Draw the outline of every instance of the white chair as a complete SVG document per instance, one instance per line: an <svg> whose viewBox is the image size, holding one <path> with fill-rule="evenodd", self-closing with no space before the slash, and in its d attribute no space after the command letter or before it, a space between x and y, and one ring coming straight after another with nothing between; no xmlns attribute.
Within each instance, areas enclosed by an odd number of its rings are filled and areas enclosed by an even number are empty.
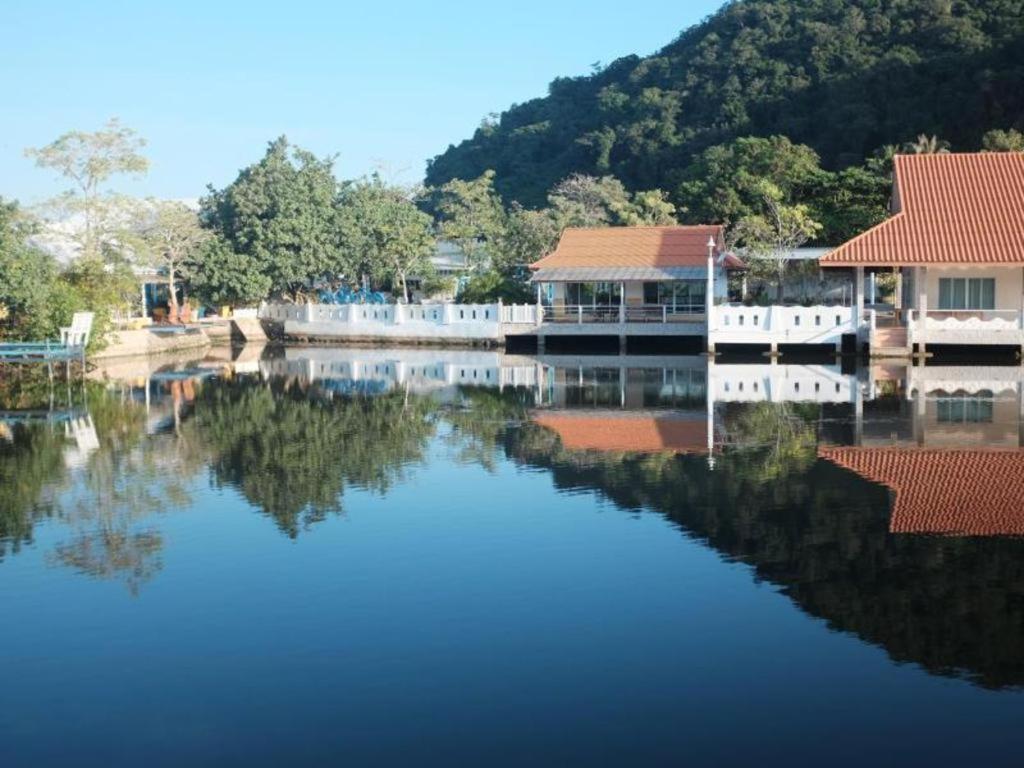
<svg viewBox="0 0 1024 768"><path fill-rule="evenodd" d="M87 346L91 332L94 318L94 312L75 312L70 327L60 329L61 344L70 349L83 349Z"/></svg>

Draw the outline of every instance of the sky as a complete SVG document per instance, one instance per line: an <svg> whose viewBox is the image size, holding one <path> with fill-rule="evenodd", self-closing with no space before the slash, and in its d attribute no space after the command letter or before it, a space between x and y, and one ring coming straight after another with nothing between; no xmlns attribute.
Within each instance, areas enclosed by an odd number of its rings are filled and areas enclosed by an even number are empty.
<svg viewBox="0 0 1024 768"><path fill-rule="evenodd" d="M545 93L554 77L587 74L595 62L607 63L622 55L652 53L713 12L722 0L648 0L638 6L616 0L483 2L381 0L357 2L177 0L165 3L103 0L3 0L0 16L0 196L32 204L62 191L68 185L23 156L25 147L44 145L68 130L96 130L114 115L145 138L151 167L146 177L111 183L124 193L171 198L198 198L209 183L220 188L234 179L239 169L259 159L268 141L281 134L319 155L337 155L336 173L342 178L354 178L378 169L391 181L414 184L422 179L427 159L471 135L483 117Z"/></svg>

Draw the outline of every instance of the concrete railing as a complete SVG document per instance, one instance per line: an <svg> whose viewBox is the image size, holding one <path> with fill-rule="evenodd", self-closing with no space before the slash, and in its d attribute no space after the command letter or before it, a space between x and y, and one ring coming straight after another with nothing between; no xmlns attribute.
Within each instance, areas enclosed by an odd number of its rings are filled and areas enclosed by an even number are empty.
<svg viewBox="0 0 1024 768"><path fill-rule="evenodd" d="M521 305L517 304L507 305L501 304L501 322L505 324L530 324L534 325L539 324L543 318L536 305L525 304Z"/></svg>
<svg viewBox="0 0 1024 768"><path fill-rule="evenodd" d="M525 317L522 323L531 322L523 308L507 307L496 304L346 304L263 305L260 317L284 322L286 335L310 338L337 338L443 340L489 341L502 339L504 318L508 308L513 318Z"/></svg>
<svg viewBox="0 0 1024 768"><path fill-rule="evenodd" d="M768 306L746 306L729 304L714 306L711 335L714 341L743 344L783 343L830 344L837 343L843 335L857 333L859 326L856 307L818 305L809 307L776 305Z"/></svg>

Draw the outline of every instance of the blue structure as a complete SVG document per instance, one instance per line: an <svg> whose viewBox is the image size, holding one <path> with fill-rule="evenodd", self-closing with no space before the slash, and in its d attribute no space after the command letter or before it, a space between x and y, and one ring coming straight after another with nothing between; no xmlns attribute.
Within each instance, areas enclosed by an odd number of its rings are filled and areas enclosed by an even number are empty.
<svg viewBox="0 0 1024 768"><path fill-rule="evenodd" d="M360 290L352 291L347 288L343 287L333 292L329 290L321 290L318 295L320 303L333 305L354 304L375 304L380 305L388 303L383 293Z"/></svg>

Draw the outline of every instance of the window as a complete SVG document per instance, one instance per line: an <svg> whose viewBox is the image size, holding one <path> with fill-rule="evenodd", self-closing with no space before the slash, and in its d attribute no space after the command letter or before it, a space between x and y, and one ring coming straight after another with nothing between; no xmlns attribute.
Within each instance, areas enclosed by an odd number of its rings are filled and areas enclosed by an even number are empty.
<svg viewBox="0 0 1024 768"><path fill-rule="evenodd" d="M705 309L706 282L702 280L681 280L679 281L651 282L643 283L644 303L650 305L659 305L668 307L670 312L681 313L702 313Z"/></svg>
<svg viewBox="0 0 1024 768"><path fill-rule="evenodd" d="M993 397L984 395L970 396L954 396L941 396L937 401L937 422L942 423L991 423L993 419L994 403Z"/></svg>
<svg viewBox="0 0 1024 768"><path fill-rule="evenodd" d="M565 288L566 304L573 305L593 306L598 305L616 305L620 303L621 295L621 285L617 283L601 282L603 283L566 283Z"/></svg>
<svg viewBox="0 0 1024 768"><path fill-rule="evenodd" d="M995 278L939 278L939 310L987 310L995 309Z"/></svg>

